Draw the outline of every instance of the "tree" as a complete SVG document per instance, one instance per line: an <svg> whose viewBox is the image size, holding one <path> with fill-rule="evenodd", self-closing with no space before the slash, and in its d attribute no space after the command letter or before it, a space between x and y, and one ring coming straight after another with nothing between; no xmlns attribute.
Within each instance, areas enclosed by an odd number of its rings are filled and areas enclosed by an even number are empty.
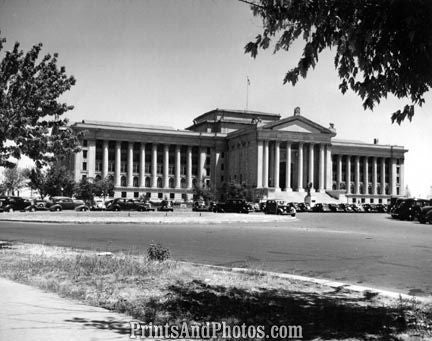
<svg viewBox="0 0 432 341"><path fill-rule="evenodd" d="M215 191L211 188L206 188L198 184L194 184L193 189L193 195L197 200L200 199L204 200L205 202L214 201L216 196L215 193Z"/></svg>
<svg viewBox="0 0 432 341"><path fill-rule="evenodd" d="M253 187L247 186L244 184L235 183L231 182L232 183L223 183L219 192L219 196L222 201L226 201L228 199L244 199L248 201L252 201L256 199Z"/></svg>
<svg viewBox="0 0 432 341"><path fill-rule="evenodd" d="M18 167L15 167L11 168L5 168L3 174L4 179L3 180L3 187L5 191L6 192L12 194L10 195L15 195L15 192L22 188L25 184L26 176L25 178L23 170L16 168Z"/></svg>
<svg viewBox="0 0 432 341"><path fill-rule="evenodd" d="M320 53L327 48L335 48L334 64L340 79L339 89L343 94L349 89L361 97L364 109L371 109L390 93L399 98L409 98L410 102L404 108L393 113L391 119L399 124L407 117L411 120L414 114L414 105L421 106L424 102L424 95L432 86L432 31L430 27L432 15L432 2L427 0L404 1L400 0L369 0L357 1L323 0L238 0L250 4L254 15L263 18L263 32L245 46L245 52L256 58L259 49L268 49L274 39L274 53L283 50L288 51L294 42L300 38L304 40L303 54L296 67L288 71L283 82L295 85L299 76L306 77L309 70L315 67Z"/></svg>
<svg viewBox="0 0 432 341"><path fill-rule="evenodd" d="M74 185L74 193L77 199L79 199L92 202L94 197L95 185L92 179L84 178L79 182Z"/></svg>
<svg viewBox="0 0 432 341"><path fill-rule="evenodd" d="M114 184L112 178L108 177L105 178L94 182L93 194L96 196L103 197L105 202L106 197L109 196L114 196Z"/></svg>
<svg viewBox="0 0 432 341"><path fill-rule="evenodd" d="M56 159L67 156L71 152L78 151L78 139L67 125L69 120L60 117L66 112L74 108L58 101L60 96L71 88L75 83L74 76L67 76L65 67L57 67L57 53L38 58L43 44L34 45L27 53L21 50L17 41L11 51L7 51L0 61L0 122L0 166L13 167L15 163L12 158L19 159L24 154L35 161L35 165L39 168ZM2 51L6 39L0 37L0 51Z"/></svg>
<svg viewBox="0 0 432 341"><path fill-rule="evenodd" d="M65 166L61 166L57 164L53 164L47 172L46 177L46 183L45 183L47 195L51 196L67 196L71 197L73 195L75 184L71 173Z"/></svg>
<svg viewBox="0 0 432 341"><path fill-rule="evenodd" d="M30 180L28 184L31 189L37 191L42 200L43 199L47 196L48 192L47 183L47 176L46 172L45 172L39 168L34 168L28 171L26 176L27 176L29 180Z"/></svg>

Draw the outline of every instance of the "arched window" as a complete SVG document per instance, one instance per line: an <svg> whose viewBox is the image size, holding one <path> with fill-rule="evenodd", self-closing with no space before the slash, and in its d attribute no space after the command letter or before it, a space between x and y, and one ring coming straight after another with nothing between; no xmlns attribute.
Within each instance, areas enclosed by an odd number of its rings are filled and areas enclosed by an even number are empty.
<svg viewBox="0 0 432 341"><path fill-rule="evenodd" d="M364 193L363 188L364 190L364 188L363 184L359 184L359 193Z"/></svg>
<svg viewBox="0 0 432 341"><path fill-rule="evenodd" d="M340 183L340 188L341 190L345 190L346 188L346 184L343 182Z"/></svg>
<svg viewBox="0 0 432 341"><path fill-rule="evenodd" d="M136 177L133 177L133 187L139 187L139 181L138 177L134 176Z"/></svg>
<svg viewBox="0 0 432 341"><path fill-rule="evenodd" d="M151 187L151 179L150 177L146 177L145 180L145 187L149 187L147 188Z"/></svg>
<svg viewBox="0 0 432 341"><path fill-rule="evenodd" d="M377 186L377 193L382 194L383 194L382 191L381 185L379 183Z"/></svg>
<svg viewBox="0 0 432 341"><path fill-rule="evenodd" d="M387 194L388 196L389 192L389 185L385 185L385 194Z"/></svg>
<svg viewBox="0 0 432 341"><path fill-rule="evenodd" d="M122 187L126 187L127 186L126 177L127 176L122 176L121 179L121 185Z"/></svg>
<svg viewBox="0 0 432 341"><path fill-rule="evenodd" d="M353 193L354 193L355 188L354 184L351 183L350 186L350 192Z"/></svg>
<svg viewBox="0 0 432 341"><path fill-rule="evenodd" d="M368 194L372 194L372 185L369 184L368 189Z"/></svg>
<svg viewBox="0 0 432 341"><path fill-rule="evenodd" d="M157 180L157 186L158 188L162 188L163 186L162 178L160 177L158 177Z"/></svg>
<svg viewBox="0 0 432 341"><path fill-rule="evenodd" d="M333 190L337 190L337 183L335 182L333 182L332 188Z"/></svg>
<svg viewBox="0 0 432 341"><path fill-rule="evenodd" d="M169 186L170 188L174 188L175 186L175 182L174 178L170 177L172 178L169 178Z"/></svg>
<svg viewBox="0 0 432 341"><path fill-rule="evenodd" d="M182 178L181 181L181 188L187 188L187 182L185 178Z"/></svg>

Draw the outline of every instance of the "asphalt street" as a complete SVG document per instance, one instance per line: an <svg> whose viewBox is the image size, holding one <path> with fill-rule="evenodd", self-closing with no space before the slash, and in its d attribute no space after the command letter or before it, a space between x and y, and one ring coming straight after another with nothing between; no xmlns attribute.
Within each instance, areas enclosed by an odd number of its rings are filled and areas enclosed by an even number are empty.
<svg viewBox="0 0 432 341"><path fill-rule="evenodd" d="M399 221L391 219L387 214L342 214L333 213L323 214L305 213L298 215L298 219L281 223L268 223L194 224L45 224L10 222L0 222L0 240L8 240L66 246L107 251L124 251L132 253L144 253L151 242L158 242L170 248L173 258L187 261L237 267L248 267L341 281L360 284L422 296L432 295L432 225L423 225L416 222Z"/></svg>

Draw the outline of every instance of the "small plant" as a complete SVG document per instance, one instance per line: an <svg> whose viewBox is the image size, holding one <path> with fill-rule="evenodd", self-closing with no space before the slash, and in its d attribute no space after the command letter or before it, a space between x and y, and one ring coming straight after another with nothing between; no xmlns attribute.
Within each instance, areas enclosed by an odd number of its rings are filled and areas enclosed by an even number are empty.
<svg viewBox="0 0 432 341"><path fill-rule="evenodd" d="M153 261L159 261L161 262L166 260L170 258L170 251L169 249L164 247L160 244L151 243L147 250L147 252L148 260Z"/></svg>

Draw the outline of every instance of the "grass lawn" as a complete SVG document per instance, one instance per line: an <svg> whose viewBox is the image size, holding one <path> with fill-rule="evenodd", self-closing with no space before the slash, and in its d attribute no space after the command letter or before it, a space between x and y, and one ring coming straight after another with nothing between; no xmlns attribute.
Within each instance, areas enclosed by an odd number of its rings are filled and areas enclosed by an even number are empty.
<svg viewBox="0 0 432 341"><path fill-rule="evenodd" d="M290 280L253 270L243 273L169 260L162 262L148 261L146 255L137 256L120 253L107 255L89 251L40 245L0 243L0 276L55 292L62 296L75 299L88 304L126 313L144 322L157 324L186 322L191 324L211 321L251 325L302 325L304 339L320 338L325 339L408 339L414 336L432 337L432 307L415 301L395 300L368 292L352 292L341 287L336 289L322 285L301 281Z"/></svg>

